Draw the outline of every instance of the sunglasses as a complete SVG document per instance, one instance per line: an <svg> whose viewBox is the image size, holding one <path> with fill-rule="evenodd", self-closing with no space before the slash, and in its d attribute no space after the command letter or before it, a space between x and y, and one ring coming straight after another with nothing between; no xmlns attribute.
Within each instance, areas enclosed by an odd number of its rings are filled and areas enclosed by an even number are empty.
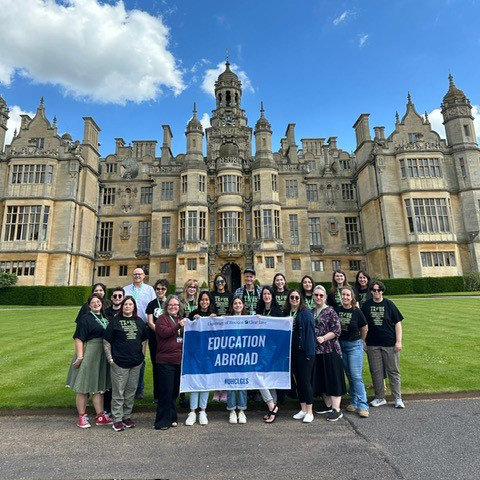
<svg viewBox="0 0 480 480"><path fill-rule="evenodd" d="M323 297L326 295L322 294L314 294L315 297Z"/></svg>
<svg viewBox="0 0 480 480"><path fill-rule="evenodd" d="M168 289L165 287L157 287L156 290L159 291L165 291Z"/></svg>
<svg viewBox="0 0 480 480"><path fill-rule="evenodd" d="M223 280L218 280L214 282L216 283L214 284L223 284L226 282Z"/></svg>
<svg viewBox="0 0 480 480"><path fill-rule="evenodd" d="M289 298L292 300L300 300L300 296L290 296Z"/></svg>
<svg viewBox="0 0 480 480"><path fill-rule="evenodd" d="M119 299L123 298L123 295L121 294L113 294L112 297L114 299Z"/></svg>
<svg viewBox="0 0 480 480"><path fill-rule="evenodd" d="M377 288L372 288L371 291L376 292L382 292L382 290Z"/></svg>

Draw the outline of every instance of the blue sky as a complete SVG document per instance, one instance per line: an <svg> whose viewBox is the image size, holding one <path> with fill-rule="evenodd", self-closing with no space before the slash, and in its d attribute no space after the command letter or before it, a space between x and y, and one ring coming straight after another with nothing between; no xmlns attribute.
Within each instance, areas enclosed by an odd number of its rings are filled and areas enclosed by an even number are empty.
<svg viewBox="0 0 480 480"><path fill-rule="evenodd" d="M60 134L69 131L75 139L82 139L84 116L92 116L101 128L101 154L105 156L114 152L114 137L122 137L128 143L134 140L162 140L162 124L169 124L172 130L174 155L185 151L184 127L191 116L193 102L197 101L199 116L206 120L214 106L214 98L208 91L228 48L231 62L244 80L243 105L252 128L259 116L259 105L262 100L274 132L273 146L276 151L289 123L295 123L297 143L303 138L337 136L339 148L351 151L355 148L353 124L361 113L370 113L370 126L384 125L388 135L393 129L396 110L403 116L408 90L419 113L428 112L433 125L441 129L440 103L448 88L448 73L454 74L456 85L464 91L474 106L480 105L479 77L480 37L478 30L480 0L311 1L263 0L237 2L215 1L125 0L123 4L116 1L82 0L0 0L0 24L4 25L0 42L0 92L12 109L12 127L20 112L34 112L43 95L49 119L57 115ZM480 135L480 112L475 122Z"/></svg>

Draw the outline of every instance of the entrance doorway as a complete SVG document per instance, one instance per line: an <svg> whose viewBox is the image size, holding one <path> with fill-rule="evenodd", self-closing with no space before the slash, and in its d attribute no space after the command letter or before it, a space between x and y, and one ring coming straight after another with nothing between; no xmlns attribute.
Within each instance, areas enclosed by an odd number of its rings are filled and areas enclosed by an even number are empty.
<svg viewBox="0 0 480 480"><path fill-rule="evenodd" d="M230 292L234 293L237 288L241 287L241 269L237 264L233 263L227 263L222 267L221 272L226 278L227 282Z"/></svg>

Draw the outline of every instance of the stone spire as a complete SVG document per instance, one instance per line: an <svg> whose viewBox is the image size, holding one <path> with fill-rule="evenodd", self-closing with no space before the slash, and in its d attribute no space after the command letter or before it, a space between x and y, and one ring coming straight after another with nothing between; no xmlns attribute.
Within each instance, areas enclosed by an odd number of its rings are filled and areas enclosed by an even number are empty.
<svg viewBox="0 0 480 480"><path fill-rule="evenodd" d="M193 115L189 122L188 121L186 133L190 132L195 131L203 133L203 127L197 116L197 109L196 102L194 102L193 111Z"/></svg>
<svg viewBox="0 0 480 480"><path fill-rule="evenodd" d="M268 120L265 116L265 112L264 108L263 101L261 102L260 111L260 117L255 126L255 132L263 130L263 131L267 131L271 133L271 125Z"/></svg>

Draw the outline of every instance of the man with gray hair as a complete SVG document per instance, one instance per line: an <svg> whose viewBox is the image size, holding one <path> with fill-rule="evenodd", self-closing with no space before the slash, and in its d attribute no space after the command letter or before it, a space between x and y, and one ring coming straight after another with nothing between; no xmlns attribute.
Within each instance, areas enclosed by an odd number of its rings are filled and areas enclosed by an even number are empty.
<svg viewBox="0 0 480 480"><path fill-rule="evenodd" d="M149 303L157 297L152 286L144 283L145 273L142 268L139 267L133 270L133 283L124 287L125 296L132 296L136 303L138 315L147 326L148 324L148 317L146 313L146 309ZM136 395L137 398L143 398L144 383L145 361L144 361L141 368Z"/></svg>

